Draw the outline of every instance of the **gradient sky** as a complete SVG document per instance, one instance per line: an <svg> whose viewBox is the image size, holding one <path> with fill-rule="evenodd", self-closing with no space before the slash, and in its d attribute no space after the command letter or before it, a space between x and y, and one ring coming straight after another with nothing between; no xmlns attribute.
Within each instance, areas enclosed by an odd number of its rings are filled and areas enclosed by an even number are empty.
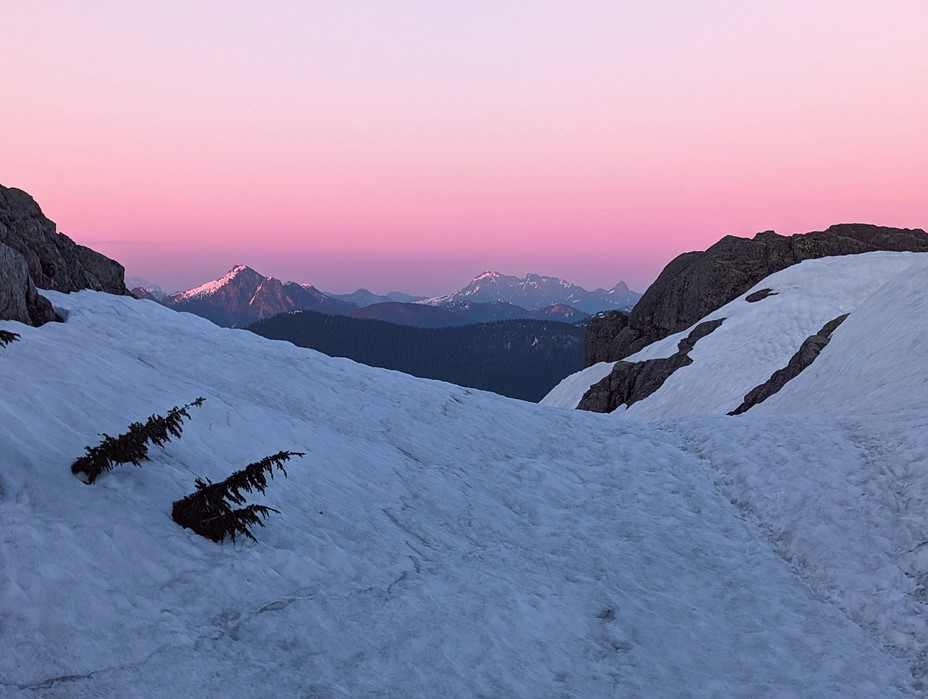
<svg viewBox="0 0 928 699"><path fill-rule="evenodd" d="M748 235L771 228L785 234L820 229L841 221L928 228L928 4L925 0L631 1L484 0L310 1L30 1L4 4L0 29L0 184L30 191L63 232L170 290L195 286L243 262L263 273L343 293L359 287L430 294L456 290L481 270L558 275L590 288L624 281L642 291L672 257L686 250L703 249L725 234Z"/></svg>

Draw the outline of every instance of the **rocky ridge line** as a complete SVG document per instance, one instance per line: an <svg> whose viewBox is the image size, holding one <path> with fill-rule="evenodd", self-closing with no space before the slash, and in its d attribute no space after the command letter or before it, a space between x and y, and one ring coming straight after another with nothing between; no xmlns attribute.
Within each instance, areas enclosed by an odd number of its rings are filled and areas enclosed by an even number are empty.
<svg viewBox="0 0 928 699"><path fill-rule="evenodd" d="M626 321L613 314L591 319L587 326L585 355L588 366L596 362L620 360L649 344L688 327L742 294L767 276L804 260L877 251L928 252L928 233L921 229L902 229L863 224L838 224L825 230L783 237L772 231L759 232L752 239L726 236L703 252L686 252L670 262L634 307Z"/></svg>
<svg viewBox="0 0 928 699"><path fill-rule="evenodd" d="M64 292L92 289L122 295L128 294L124 281L124 267L113 260L84 246L78 245L66 235L57 232L55 223L47 218L33 198L24 191L0 185L0 320L13 320L36 326L55 320L56 316L50 302L39 294L38 289L47 289Z"/></svg>

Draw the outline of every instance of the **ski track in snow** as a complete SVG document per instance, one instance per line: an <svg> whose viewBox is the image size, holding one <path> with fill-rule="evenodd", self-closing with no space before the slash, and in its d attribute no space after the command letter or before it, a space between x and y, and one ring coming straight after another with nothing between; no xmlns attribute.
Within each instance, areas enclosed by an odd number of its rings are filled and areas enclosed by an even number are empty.
<svg viewBox="0 0 928 699"><path fill-rule="evenodd" d="M603 416L535 406L468 389L370 368L233 330L147 302L89 292L48 295L69 321L36 329L0 322L23 336L0 354L0 696L59 697L194 696L409 697L738 697L909 696L915 691L906 667L925 644L916 589L920 559L917 498L899 499L914 486L879 468L900 453L882 450L894 424L881 423L868 432L835 418L785 420L781 417L695 418L650 426ZM215 544L173 524L170 503L191 491L196 476L220 480L237 468L281 449L304 451L257 501L279 509L253 541ZM202 394L207 402L192 410L182 438L157 449L141 468L122 465L88 487L70 474L69 465L89 444ZM924 442L909 437L907 475L924 462ZM830 450L824 469L804 474L813 455ZM864 535L842 529L857 523Z"/></svg>

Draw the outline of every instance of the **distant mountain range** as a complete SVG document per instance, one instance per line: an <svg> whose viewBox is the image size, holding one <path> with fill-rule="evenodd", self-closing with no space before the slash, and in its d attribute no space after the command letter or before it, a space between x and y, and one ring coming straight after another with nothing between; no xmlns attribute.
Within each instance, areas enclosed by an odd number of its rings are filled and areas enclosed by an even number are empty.
<svg viewBox="0 0 928 699"><path fill-rule="evenodd" d="M126 285L133 295L140 298L147 298L157 300L161 299L167 295L160 286L141 277L128 277L124 280Z"/></svg>
<svg viewBox="0 0 928 699"><path fill-rule="evenodd" d="M376 304L396 302L401 303L413 303L424 299L426 297L420 296L415 296L396 291L389 292L385 295L379 295L361 287L360 289L350 294L335 294L331 292L323 292L329 297L354 304L361 308Z"/></svg>
<svg viewBox="0 0 928 699"><path fill-rule="evenodd" d="M265 276L244 265L237 265L222 277L189 290L167 295L156 285L141 279L132 279L132 291L138 297L151 299L176 310L190 312L227 327L244 327L256 321L297 310L305 310L420 327L449 327L502 320L529 319L576 323L599 311L629 308L640 296L621 282L610 290L598 289L592 292L557 278L530 274L523 278L489 272L478 276L460 291L441 297L425 299L394 291L386 295L377 295L363 288L346 295L325 294L312 285L287 282Z"/></svg>
<svg viewBox="0 0 928 699"><path fill-rule="evenodd" d="M461 290L448 295L427 299L420 302L427 305L440 306L462 301L481 302L504 301L531 310L539 310L554 304L569 306L589 314L607 310L629 310L642 295L632 291L621 281L611 289L598 289L590 291L559 278L528 273L525 277L504 275L498 272L488 271L476 277Z"/></svg>
<svg viewBox="0 0 928 699"><path fill-rule="evenodd" d="M310 284L284 283L274 277L265 277L248 266L238 265L221 278L192 289L163 297L161 303L176 310L189 312L208 319L221 326L238 327L282 313L298 310L312 310L324 313L343 314L353 309L356 305L328 297Z"/></svg>

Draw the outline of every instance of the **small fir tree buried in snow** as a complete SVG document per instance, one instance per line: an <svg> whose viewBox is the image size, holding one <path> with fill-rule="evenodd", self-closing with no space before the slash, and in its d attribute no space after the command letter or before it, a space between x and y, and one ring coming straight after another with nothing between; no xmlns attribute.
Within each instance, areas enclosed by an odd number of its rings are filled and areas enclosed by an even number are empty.
<svg viewBox="0 0 928 699"><path fill-rule="evenodd" d="M249 465L220 482L216 483L198 478L194 481L197 491L173 503L172 517L175 522L215 542L221 542L228 534L234 542L237 534L241 534L256 542L250 526L264 526L264 520L270 512L279 513L277 509L255 504L234 508L233 505L244 505L245 499L242 493L257 491L263 494L268 484L267 476L274 477L274 467L286 477L288 475L282 464L294 456L304 457L304 452L281 451Z"/></svg>
<svg viewBox="0 0 928 699"><path fill-rule="evenodd" d="M106 434L100 445L85 448L86 454L76 460L71 466L72 474L82 474L86 483L93 483L102 472L110 470L119 464L130 463L139 466L148 456L148 443L161 446L170 441L172 437L179 438L182 434L184 418L189 418L188 408L201 406L205 399L200 397L192 402L181 407L174 407L164 416L151 415L144 424L138 422L132 423L126 433L114 438Z"/></svg>
<svg viewBox="0 0 928 699"><path fill-rule="evenodd" d="M0 330L0 347L4 347L13 342L20 339L19 334L12 332L4 330Z"/></svg>

